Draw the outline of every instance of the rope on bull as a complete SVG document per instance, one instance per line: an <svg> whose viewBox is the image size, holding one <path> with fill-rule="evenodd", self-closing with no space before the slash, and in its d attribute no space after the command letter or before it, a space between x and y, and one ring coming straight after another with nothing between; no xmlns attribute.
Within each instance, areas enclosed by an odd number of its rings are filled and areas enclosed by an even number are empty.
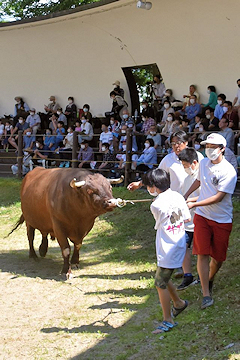
<svg viewBox="0 0 240 360"><path fill-rule="evenodd" d="M127 203L129 203L133 205L136 203L141 202L151 202L154 200L152 199L142 199L130 200L126 200L119 198L115 199L111 199L111 202L120 208L121 208L127 205Z"/></svg>

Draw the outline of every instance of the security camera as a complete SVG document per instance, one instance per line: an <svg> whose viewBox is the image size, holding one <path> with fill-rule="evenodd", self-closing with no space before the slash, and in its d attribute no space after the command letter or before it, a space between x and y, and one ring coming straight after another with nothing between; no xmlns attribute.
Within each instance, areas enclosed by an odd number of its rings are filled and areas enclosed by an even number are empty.
<svg viewBox="0 0 240 360"><path fill-rule="evenodd" d="M152 3L150 2L148 2L140 0L137 2L137 8L145 9L146 10L150 10L152 7Z"/></svg>

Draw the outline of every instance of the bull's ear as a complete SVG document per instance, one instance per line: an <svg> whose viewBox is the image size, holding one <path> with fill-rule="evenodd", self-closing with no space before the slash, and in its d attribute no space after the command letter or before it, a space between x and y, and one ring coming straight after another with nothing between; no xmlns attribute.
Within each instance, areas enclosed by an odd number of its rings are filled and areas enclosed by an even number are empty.
<svg viewBox="0 0 240 360"><path fill-rule="evenodd" d="M80 188L85 185L86 182L84 181L78 181L74 178L75 179L71 180L70 185L72 188Z"/></svg>

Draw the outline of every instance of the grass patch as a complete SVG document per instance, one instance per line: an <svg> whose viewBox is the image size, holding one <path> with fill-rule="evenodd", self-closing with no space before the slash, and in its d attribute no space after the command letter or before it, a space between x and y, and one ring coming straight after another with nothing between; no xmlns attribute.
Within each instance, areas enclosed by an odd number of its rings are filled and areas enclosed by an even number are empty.
<svg viewBox="0 0 240 360"><path fill-rule="evenodd" d="M204 311L200 311L201 295L200 285L193 286L181 293L182 298L189 300L190 306L178 319L179 325L169 333L158 336L150 334L162 317L161 309L154 286L154 274L156 267L154 222L149 210L149 203L130 205L101 216L96 222L94 227L84 241L80 254L80 269L74 271L74 278L67 282L61 282L58 274L62 264L60 249L56 241L51 242L47 257L37 262L28 259L28 247L25 226L6 239L2 238L9 232L21 213L19 194L21 182L14 179L0 179L0 239L0 291L5 294L0 304L0 320L4 325L0 332L3 340L0 346L0 352L6 354L6 358L31 359L114 359L118 360L133 359L195 359L218 360L229 359L234 360L240 358L239 327L239 271L240 249L239 241L240 215L240 202L234 199L234 224L231 236L227 260L218 274L214 289L215 305ZM145 191L138 191L132 194L123 188L113 188L114 196L129 199L150 197ZM41 239L37 233L35 244L36 249ZM195 259L193 271L196 275Z"/></svg>

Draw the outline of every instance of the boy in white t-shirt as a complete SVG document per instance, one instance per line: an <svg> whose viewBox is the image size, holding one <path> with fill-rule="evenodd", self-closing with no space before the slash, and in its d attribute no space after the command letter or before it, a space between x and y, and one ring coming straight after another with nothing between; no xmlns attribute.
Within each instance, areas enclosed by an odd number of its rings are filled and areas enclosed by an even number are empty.
<svg viewBox="0 0 240 360"><path fill-rule="evenodd" d="M169 175L165 170L159 169L154 169L146 173L142 182L147 186L148 191L151 195L156 197L150 208L156 222L155 227L157 231L156 236L157 269L156 273L155 282L162 308L163 314L163 321L153 333L157 334L165 332L177 325L172 318L180 314L188 305L188 302L180 299L176 290L170 279L175 268L181 267L186 251L186 244L184 223L191 220L191 216L183 196L176 192L170 189L170 179ZM171 299L173 302L173 309L171 314Z"/></svg>
<svg viewBox="0 0 240 360"><path fill-rule="evenodd" d="M214 277L226 259L229 238L232 227L232 204L231 197L235 188L237 179L236 172L232 165L225 159L223 155L226 145L226 139L221 135L217 133L212 133L200 144L207 145L205 150L207 157L200 162L199 174L197 178L185 195L187 200L189 209L197 207L194 219L194 237L193 254L198 255L197 267L201 282L203 297L201 308L205 309L213 304L212 293L212 289ZM201 185L200 194L198 198L187 199L190 194L197 189ZM211 260L209 265L209 255Z"/></svg>

